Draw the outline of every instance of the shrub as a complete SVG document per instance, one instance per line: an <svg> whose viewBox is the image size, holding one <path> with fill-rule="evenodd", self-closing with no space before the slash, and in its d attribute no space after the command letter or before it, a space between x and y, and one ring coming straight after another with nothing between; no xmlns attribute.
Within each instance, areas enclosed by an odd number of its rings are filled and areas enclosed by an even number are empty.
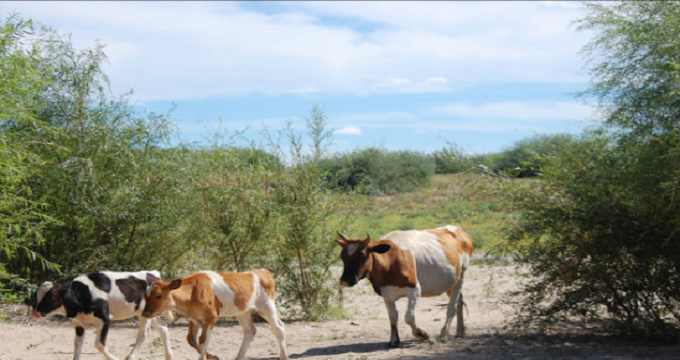
<svg viewBox="0 0 680 360"><path fill-rule="evenodd" d="M519 178L534 177L538 175L541 171L541 167L545 164L547 158L553 155L569 144L574 141L573 136L568 134L557 134L553 135L536 135L532 137L518 141L510 148L500 153L496 158L490 169L495 172L503 172Z"/></svg>
<svg viewBox="0 0 680 360"><path fill-rule="evenodd" d="M432 157L413 151L396 151L392 152L378 148L367 148L347 154L338 155L322 162L322 166L328 170L327 181L332 188L356 190L368 195L383 195L411 191L428 183L435 170L435 164Z"/></svg>

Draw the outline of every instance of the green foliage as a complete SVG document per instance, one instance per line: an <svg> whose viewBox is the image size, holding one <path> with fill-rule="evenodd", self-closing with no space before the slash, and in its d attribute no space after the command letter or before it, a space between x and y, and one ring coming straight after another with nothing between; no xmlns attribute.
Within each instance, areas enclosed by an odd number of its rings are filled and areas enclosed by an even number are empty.
<svg viewBox="0 0 680 360"><path fill-rule="evenodd" d="M411 191L426 184L435 171L435 164L432 157L414 151L395 151L391 152L380 148L368 148L347 154L338 155L323 160L322 166L328 170L327 178L331 187L343 190L357 190L364 194L370 195L381 194L391 194Z"/></svg>
<svg viewBox="0 0 680 360"><path fill-rule="evenodd" d="M39 250L45 243L43 230L46 225L55 223L55 219L51 217L43 197L35 196L29 180L44 161L41 155L26 145L23 140L27 132L39 132L44 136L36 142L48 142L55 131L37 121L35 114L44 103L36 96L50 84L40 69L41 58L35 51L37 44L29 40L35 32L32 22L11 15L0 24L0 101L0 229L0 276L0 291L4 293L15 284L23 282L22 278L16 276L17 269L11 265L17 262L26 263L44 270L58 271L58 266L41 255Z"/></svg>
<svg viewBox="0 0 680 360"><path fill-rule="evenodd" d="M450 174L468 171L475 165L473 162L473 158L465 153L462 148L454 144L451 144L447 147L433 152L432 157L434 158L437 174Z"/></svg>
<svg viewBox="0 0 680 360"><path fill-rule="evenodd" d="M306 152L302 137L289 127L284 133L287 140L287 158L290 165L288 171L277 174L275 195L280 227L278 240L274 244L277 252L276 271L280 294L285 307L294 312L300 311L306 319L316 319L325 318L334 307L334 301L341 306L340 290L330 268L337 260L336 244L333 240L336 230L348 227L353 218L356 207L351 199L340 202L325 187L325 170L318 164L321 156L330 140L331 133L326 130L326 117L319 107L314 107L309 115L305 120L312 144ZM286 153L279 144L273 144L278 153Z"/></svg>
<svg viewBox="0 0 680 360"><path fill-rule="evenodd" d="M166 268L190 246L182 241L182 235L197 228L190 223L191 207L182 204L188 177L182 174L182 150L167 148L168 140L174 130L167 114L138 114L126 97L112 99L105 92L106 78L101 65L106 58L100 45L80 51L74 49L69 39L49 30L31 33L30 23L11 17L4 25L0 63L8 81L0 82L2 125L0 136L2 171L7 171L3 180L3 228L12 229L0 235L6 272L35 281L53 276L54 264L62 265L64 277L91 270L112 269ZM16 256L23 252L30 256Z"/></svg>
<svg viewBox="0 0 680 360"><path fill-rule="evenodd" d="M678 59L680 52L680 41L676 41L680 33L680 3L669 1L658 1L650 2L636 1L617 4L606 4L594 3L588 4L589 13L577 23L579 30L593 30L597 32L595 38L582 50L589 62L592 82L590 89L581 95L597 99L599 107L605 115L607 124L625 129L632 137L645 137L666 132L677 128L677 110L680 104L678 93L679 76Z"/></svg>
<svg viewBox="0 0 680 360"><path fill-rule="evenodd" d="M44 50L47 58L46 68L55 82L44 94L49 103L39 114L40 118L61 128L61 136L55 140L62 150L43 154L47 160L40 177L35 179L33 186L46 196L51 207L63 225L50 227L47 232L51 239L45 250L46 257L58 259L68 270L67 275L104 269L114 270L148 268L167 269L173 262L167 261L181 255L189 246L181 241L176 232L182 233L193 226L185 222L190 219L191 207L179 205L188 192L187 177L180 166L184 163L179 149L165 149L174 128L168 114L138 114L126 97L111 100L104 92L106 77L100 70L105 57L100 46L80 51L74 49L71 43L54 34Z"/></svg>
<svg viewBox="0 0 680 360"><path fill-rule="evenodd" d="M215 228L210 244L218 250L210 253L211 261L221 269L232 269L240 272L248 270L256 265L261 267L263 261L255 262L251 258L255 255L264 255L266 260L266 248L277 230L275 219L276 213L274 185L276 172L283 168L274 159L261 151L250 149L236 149L217 145L210 150L197 152L193 168L193 174L201 199L202 209L210 220L210 225Z"/></svg>
<svg viewBox="0 0 680 360"><path fill-rule="evenodd" d="M607 126L565 146L541 166L542 181L529 187L506 187L513 198L512 210L520 214L509 231L508 245L537 277L525 289L528 301L524 303L524 320L531 322L538 320L544 324L577 323L583 326L600 326L617 332L678 341L680 333L680 202L678 196L680 169L680 134L677 129L679 114L678 75L674 60L680 58L680 4L672 2L623 2L611 4L588 4L589 13L579 22L579 29L595 30L595 39L584 49L591 61L592 87L582 96L592 96L600 102Z"/></svg>
<svg viewBox="0 0 680 360"><path fill-rule="evenodd" d="M489 168L495 172L504 172L520 178L533 177L537 176L541 172L541 168L549 158L575 140L570 134L556 134L554 135L538 135L518 141L510 148L500 153L494 160L493 165Z"/></svg>

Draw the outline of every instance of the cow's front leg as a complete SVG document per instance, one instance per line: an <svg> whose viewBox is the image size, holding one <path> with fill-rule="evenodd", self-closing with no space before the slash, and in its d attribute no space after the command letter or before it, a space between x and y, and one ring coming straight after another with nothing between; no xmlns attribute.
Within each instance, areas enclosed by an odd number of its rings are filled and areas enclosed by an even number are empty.
<svg viewBox="0 0 680 360"><path fill-rule="evenodd" d="M218 357L207 352L207 349L211 338L213 327L216 321L216 317L214 320L210 320L203 323L201 333L199 340L199 351L200 355L199 360L219 360Z"/></svg>
<svg viewBox="0 0 680 360"><path fill-rule="evenodd" d="M171 345L169 341L168 327L165 321L159 317L150 320L151 325L155 327L159 331L165 348L166 360L172 360L173 356L172 354Z"/></svg>
<svg viewBox="0 0 680 360"><path fill-rule="evenodd" d="M408 304L405 316L405 322L412 328L412 332L413 336L421 340L429 340L429 335L424 331L416 325L415 314L415 310L416 306L421 294L421 290L419 286L417 286L409 290L408 299Z"/></svg>
<svg viewBox="0 0 680 360"><path fill-rule="evenodd" d="M138 347L142 345L145 341L148 329L148 319L143 317L139 317L139 327L135 343L129 354L127 355L126 360L135 360L135 353Z"/></svg>
<svg viewBox="0 0 680 360"><path fill-rule="evenodd" d="M97 325L97 335L95 345L98 350L109 360L116 360L116 358L110 353L106 347L106 340L110 326L112 320L108 319L105 321L101 321L101 323Z"/></svg>
<svg viewBox="0 0 680 360"><path fill-rule="evenodd" d="M209 360L220 360L217 356L210 354L206 352L205 357L203 354L201 343L199 343L198 335L199 327L203 325L197 323L190 319L188 330L187 341L189 345L196 349L199 354L201 354L201 359L207 358ZM204 331L201 335L202 342L207 335Z"/></svg>
<svg viewBox="0 0 680 360"><path fill-rule="evenodd" d="M390 341L388 344L389 347L398 347L400 343L397 324L398 320L398 311L396 307L395 302L384 297L384 300L387 310L391 326L391 334Z"/></svg>
<svg viewBox="0 0 680 360"><path fill-rule="evenodd" d="M85 327L74 324L75 328L74 351L74 355L73 360L79 360L81 356L84 339Z"/></svg>

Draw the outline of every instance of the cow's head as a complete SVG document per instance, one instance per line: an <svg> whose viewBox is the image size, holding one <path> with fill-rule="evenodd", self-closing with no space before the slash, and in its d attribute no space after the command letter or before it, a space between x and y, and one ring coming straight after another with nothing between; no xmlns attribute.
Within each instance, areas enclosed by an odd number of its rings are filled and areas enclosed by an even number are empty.
<svg viewBox="0 0 680 360"><path fill-rule="evenodd" d="M340 239L336 239L337 243L342 246L341 258L344 264L343 273L340 280L341 286L350 287L356 285L360 280L365 278L371 272L372 263L371 254L376 253L384 253L390 250L390 245L382 243L378 244L371 242L371 236L367 232L367 236L364 240L358 239L349 239L344 234L337 232Z"/></svg>
<svg viewBox="0 0 680 360"><path fill-rule="evenodd" d="M173 308L174 302L171 296L171 292L179 288L182 284L182 279L177 279L168 283L161 280L154 281L147 289L145 293L145 307L142 314L144 317L153 318Z"/></svg>
<svg viewBox="0 0 680 360"><path fill-rule="evenodd" d="M38 319L50 314L56 310L61 308L63 304L63 300L59 290L62 286L58 283L48 282L44 282L38 288L35 295L35 301L33 305L33 310L31 314L31 317Z"/></svg>

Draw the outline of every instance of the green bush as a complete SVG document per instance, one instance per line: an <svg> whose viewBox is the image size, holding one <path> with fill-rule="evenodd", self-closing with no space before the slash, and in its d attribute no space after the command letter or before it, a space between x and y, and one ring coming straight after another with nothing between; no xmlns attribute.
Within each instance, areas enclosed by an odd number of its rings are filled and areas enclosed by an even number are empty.
<svg viewBox="0 0 680 360"><path fill-rule="evenodd" d="M328 172L327 180L331 188L357 190L364 194L371 195L383 195L411 191L426 184L435 171L435 163L433 157L412 151L389 151L378 148L367 148L347 154L337 155L322 161L322 165Z"/></svg>
<svg viewBox="0 0 680 360"><path fill-rule="evenodd" d="M320 319L327 318L334 308L342 306L341 290L330 267L338 261L337 245L334 240L336 231L348 228L357 209L356 198L339 198L339 195L330 193L325 183L325 170L319 163L331 135L326 129L326 116L321 109L315 106L305 121L312 144L307 151L301 137L290 128L285 131L287 143L285 147L275 144L278 153L287 153L291 166L284 172L276 173L274 195L279 227L276 238L272 245L276 252L275 270L278 275L277 282L283 305L292 314L300 314L309 319Z"/></svg>
<svg viewBox="0 0 680 360"><path fill-rule="evenodd" d="M432 156L434 160L437 174L449 174L465 172L470 170L475 164L472 157L464 153L463 149L456 145L449 145L451 146L433 152Z"/></svg>
<svg viewBox="0 0 680 360"><path fill-rule="evenodd" d="M510 229L507 245L536 277L524 289L527 301L523 304L523 320L554 326L558 323L574 324L639 336L648 336L676 342L680 339L680 197L680 133L677 128L680 111L680 68L674 60L680 58L680 4L676 2L651 2L589 3L587 15L579 21L579 29L594 30L595 38L584 50L591 62L592 86L584 95L596 98L606 117L605 127L567 144L541 165L541 181L530 186L509 187L505 190L513 198L512 209L520 214Z"/></svg>
<svg viewBox="0 0 680 360"><path fill-rule="evenodd" d="M115 99L106 93L107 79L101 67L106 58L100 45L84 50L75 49L70 40L52 31L45 30L33 34L29 44L11 43L24 39L18 33L2 41L4 53L0 54L0 64L9 59L14 67L23 50L32 57L20 61L29 67L22 75L14 71L6 74L17 74L17 83L22 85L4 93L0 108L3 118L2 143L12 145L11 156L2 160L19 161L12 167L21 171L8 178L13 180L4 184L18 187L13 193L23 197L13 210L14 214L31 214L33 221L21 223L20 218L2 219L3 225L14 223L16 230L7 241L14 246L1 254L6 272L35 282L47 278L70 277L78 273L104 269L114 270L148 268L168 269L191 246L183 241L185 235L199 228L191 224L192 207L184 202L191 195L186 181L184 153L181 148L169 148L168 143L174 130L168 114L139 114L126 95ZM26 106L17 114L10 113L16 106L4 102L7 98ZM55 273L45 264L59 264L62 270L61 275ZM2 81L0 86L14 86L12 81ZM8 28L21 29L11 20ZM28 251L29 257L17 256Z"/></svg>
<svg viewBox="0 0 680 360"><path fill-rule="evenodd" d="M541 168L548 158L556 153L569 144L574 141L574 136L567 134L556 134L552 135L535 135L532 137L518 141L510 148L500 153L494 160L490 168L494 172L503 172L519 178L535 177L541 172Z"/></svg>

